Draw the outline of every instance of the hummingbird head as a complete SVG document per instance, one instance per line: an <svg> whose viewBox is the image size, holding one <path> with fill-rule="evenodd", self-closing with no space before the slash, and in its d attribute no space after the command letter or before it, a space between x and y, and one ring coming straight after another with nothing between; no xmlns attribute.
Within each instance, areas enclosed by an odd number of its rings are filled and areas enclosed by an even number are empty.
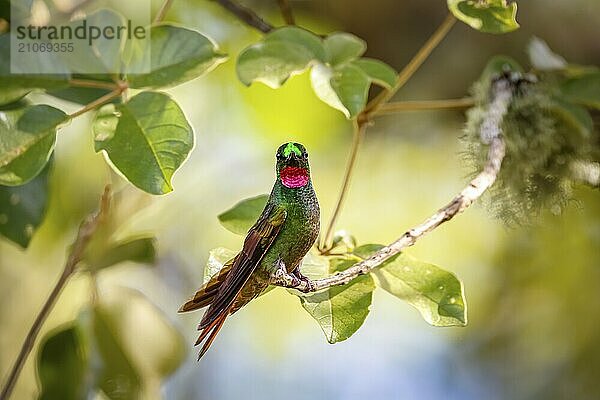
<svg viewBox="0 0 600 400"><path fill-rule="evenodd" d="M289 188L297 188L305 186L310 181L310 171L308 159L308 154L304 146L301 144L293 142L289 142L280 146L276 153L277 163L277 174L283 185Z"/></svg>

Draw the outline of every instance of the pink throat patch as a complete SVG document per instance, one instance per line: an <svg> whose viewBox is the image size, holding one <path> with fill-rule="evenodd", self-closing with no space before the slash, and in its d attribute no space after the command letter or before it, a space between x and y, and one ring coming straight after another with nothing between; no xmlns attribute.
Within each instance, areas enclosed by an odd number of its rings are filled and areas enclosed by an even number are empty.
<svg viewBox="0 0 600 400"><path fill-rule="evenodd" d="M308 183L309 179L308 171L306 169L298 167L291 167L289 166L280 171L280 178L284 186L291 188L297 188L305 186Z"/></svg>

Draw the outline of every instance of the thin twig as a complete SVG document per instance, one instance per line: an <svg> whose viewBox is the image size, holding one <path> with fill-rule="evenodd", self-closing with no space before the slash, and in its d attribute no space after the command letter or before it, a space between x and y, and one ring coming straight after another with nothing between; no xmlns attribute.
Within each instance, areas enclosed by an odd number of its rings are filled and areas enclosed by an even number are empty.
<svg viewBox="0 0 600 400"><path fill-rule="evenodd" d="M416 54L400 73L393 88L382 93L367 104L365 108L357 117L358 130L362 136L372 117L376 115L382 105L386 103L411 77L446 35L450 30L456 21L452 14L449 14L442 23ZM352 147L340 194L336 203L331 221L326 230L326 234L320 248L321 253L328 251L331 241L332 233L335 228L335 224L341 210L342 204L349 186L349 179L352 174L354 166L354 161L358 147L355 134L355 141Z"/></svg>
<svg viewBox="0 0 600 400"><path fill-rule="evenodd" d="M264 33L268 33L275 28L270 24L265 21L252 10L232 0L216 0L220 5L229 11L233 14L239 19L248 25L255 28Z"/></svg>
<svg viewBox="0 0 600 400"><path fill-rule="evenodd" d="M356 161L359 145L366 129L366 125L355 121L353 125L354 134L349 156L343 179L342 184L336 204L330 220L327 226L326 232L320 247L322 252L327 251L331 247L335 226L340 214L345 198L346 197Z"/></svg>
<svg viewBox="0 0 600 400"><path fill-rule="evenodd" d="M391 114L399 112L408 111L438 110L449 109L462 109L472 107L475 101L471 98L459 98L457 99L434 100L418 101L406 101L385 103L379 107L377 115Z"/></svg>
<svg viewBox="0 0 600 400"><path fill-rule="evenodd" d="M477 175L463 190L446 205L422 223L405 232L399 239L378 251L369 258L356 264L345 270L329 277L311 282L302 281L300 285L295 288L304 292L315 292L334 286L346 284L358 276L366 274L406 248L414 245L417 240L463 211L482 195L495 181L499 172L505 153L505 145L503 140L500 126L512 97L513 83L506 77L494 81L492 100L480 129L480 134L482 142L489 145L487 161L482 172ZM275 280L271 283L276 285L290 287Z"/></svg>
<svg viewBox="0 0 600 400"><path fill-rule="evenodd" d="M113 82L107 82L91 80L83 79L70 79L68 82L69 86L77 87L90 88L97 88L101 89L114 90L119 87Z"/></svg>
<svg viewBox="0 0 600 400"><path fill-rule="evenodd" d="M90 240L108 210L110 199L110 186L107 185L101 199L99 210L95 213L88 216L81 224L77 235L61 274L59 278L34 321L23 343L17 358L10 372L5 385L0 393L0 400L8 400L13 390L24 365L33 347L43 325L54 306L61 292L72 275L76 272L76 268L81 259Z"/></svg>
<svg viewBox="0 0 600 400"><path fill-rule="evenodd" d="M73 119L85 113L103 105L120 96L124 91L122 88L118 88L110 92L88 104L82 108L69 115L69 119Z"/></svg>
<svg viewBox="0 0 600 400"><path fill-rule="evenodd" d="M159 23L164 19L174 0L164 0L153 22L154 26L155 25Z"/></svg>
<svg viewBox="0 0 600 400"><path fill-rule="evenodd" d="M456 22L456 18L450 12L442 23L399 74L396 83L394 87L381 93L367 104L366 108L362 113L368 117L375 115L378 111L379 107L391 99L398 90L403 87L406 83L413 75L447 34Z"/></svg>
<svg viewBox="0 0 600 400"><path fill-rule="evenodd" d="M284 20L287 25L295 25L295 20L293 14L292 9L288 1L289 0L278 0L278 2L281 12L282 16Z"/></svg>

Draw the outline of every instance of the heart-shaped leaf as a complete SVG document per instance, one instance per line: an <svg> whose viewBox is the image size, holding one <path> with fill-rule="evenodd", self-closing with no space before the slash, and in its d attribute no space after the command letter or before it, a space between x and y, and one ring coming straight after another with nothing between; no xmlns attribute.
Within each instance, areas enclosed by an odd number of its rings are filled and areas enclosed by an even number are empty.
<svg viewBox="0 0 600 400"><path fill-rule="evenodd" d="M95 143L96 151L104 150L117 169L134 185L151 194L164 194L172 191L171 179L174 173L183 163L193 147L194 139L193 131L178 104L164 93L152 92L143 92L130 99L127 103L115 105L111 104L104 107L98 112L94 125Z"/></svg>
<svg viewBox="0 0 600 400"><path fill-rule="evenodd" d="M370 275L364 275L357 278L345 285L332 287L326 290L311 295L299 295L302 306L320 325L329 343L333 344L347 339L355 333L362 325L367 317L372 300L372 291L376 288ZM311 279L323 278L333 273L345 270L357 261L340 258L328 258L311 254L307 254L302 265L302 273ZM298 291L290 290L293 294L298 295Z"/></svg>
<svg viewBox="0 0 600 400"><path fill-rule="evenodd" d="M220 223L228 230L236 234L245 235L258 219L266 204L269 197L270 196L265 194L243 200L234 205L232 208L222 213L218 217Z"/></svg>

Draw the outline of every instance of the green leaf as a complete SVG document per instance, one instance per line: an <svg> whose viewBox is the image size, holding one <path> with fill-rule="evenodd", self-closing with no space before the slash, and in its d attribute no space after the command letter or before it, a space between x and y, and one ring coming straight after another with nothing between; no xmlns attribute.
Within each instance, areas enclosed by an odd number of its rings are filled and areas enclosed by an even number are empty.
<svg viewBox="0 0 600 400"><path fill-rule="evenodd" d="M1 106L16 102L18 101L28 94L32 90L25 88L7 88L0 91L0 106Z"/></svg>
<svg viewBox="0 0 600 400"><path fill-rule="evenodd" d="M579 104L598 109L600 109L600 72L590 72L592 73L583 74L579 76L568 79L563 83L560 88L564 98L569 101Z"/></svg>
<svg viewBox="0 0 600 400"><path fill-rule="evenodd" d="M340 101L348 112L349 117L355 117L364 109L367 100L370 83L369 77L362 69L350 64L347 64L334 69L334 73L331 79L331 87L336 94Z"/></svg>
<svg viewBox="0 0 600 400"><path fill-rule="evenodd" d="M376 288L370 275L364 275L353 280L346 285L333 287L321 292L309 295L299 295L302 306L320 325L329 343L333 344L347 339L351 336L360 328L367 317L372 300L372 291ZM302 265L302 273L311 279L319 279L339 271L345 270L357 261L337 258L330 259L324 257L308 254L305 258ZM298 295L297 291L290 290L291 293Z"/></svg>
<svg viewBox="0 0 600 400"><path fill-rule="evenodd" d="M225 61L226 57L218 52L217 46L208 38L197 32L189 29L168 25L159 25L151 28L150 61L151 72L147 74L133 74L128 77L130 86L134 88L149 87L171 87L198 77L214 68L219 64ZM141 70L143 65L149 61L144 56L148 52L136 53L130 66L132 70Z"/></svg>
<svg viewBox="0 0 600 400"><path fill-rule="evenodd" d="M74 322L55 330L51 331L42 339L37 360L37 372L41 386L39 400L52 400L56 399L67 400L76 400L90 397L86 385L88 378L89 356L83 331L78 323Z"/></svg>
<svg viewBox="0 0 600 400"><path fill-rule="evenodd" d="M86 105L111 92L109 89L86 87L66 87L68 88L48 90L48 94L57 98L65 100L82 105ZM112 76L104 74L86 74L84 75L73 75L73 79L82 79L104 83L114 84L114 80ZM110 102L120 102L120 96Z"/></svg>
<svg viewBox="0 0 600 400"><path fill-rule="evenodd" d="M97 377L97 385L110 400L124 400L140 398L141 390L141 382L140 377L125 352L121 341L123 335L126 331L118 324L119 310L114 307L107 307L103 305L99 305L93 309L93 331L94 343L97 348L101 363L101 367ZM136 335L142 332L142 330L136 330Z"/></svg>
<svg viewBox="0 0 600 400"><path fill-rule="evenodd" d="M351 34L344 32L337 32L329 35L324 39L323 43L324 49L325 47L326 60L330 65L338 65L355 59L361 56L366 51L367 45L365 41Z"/></svg>
<svg viewBox="0 0 600 400"><path fill-rule="evenodd" d="M99 270L127 261L144 264L153 264L156 260L156 238L152 237L142 237L138 238L129 238L113 244L97 256L86 260L92 270Z"/></svg>
<svg viewBox="0 0 600 400"><path fill-rule="evenodd" d="M118 74L122 69L123 59L122 55L124 46L127 41L127 35L122 35L119 37L107 38L102 35L90 44L84 40L69 41L68 39L54 41L57 43L71 43L75 51L59 53L62 59L68 66L68 70L74 73L86 74L90 73L103 74ZM103 30L108 27L112 27L125 26L127 19L122 15L110 9L100 9L85 16L88 25ZM74 30L81 25L81 20L76 19L65 24Z"/></svg>
<svg viewBox="0 0 600 400"><path fill-rule="evenodd" d="M506 0L447 0L447 4L450 11L455 17L477 30L483 32L496 34L510 32L519 28L519 25L516 20L517 6L516 2L509 2Z"/></svg>
<svg viewBox="0 0 600 400"><path fill-rule="evenodd" d="M104 150L117 169L134 185L151 194L164 194L172 191L171 177L185 160L193 147L194 139L193 131L184 114L175 101L165 94L156 92L143 92L131 98L128 103L104 106L98 113L94 122L95 145L96 151Z"/></svg>
<svg viewBox="0 0 600 400"><path fill-rule="evenodd" d="M0 104L5 104L22 96L24 91L36 88L45 89L55 89L67 87L70 76L69 67L53 53L30 53L30 62L27 67L36 69L36 74L23 74L19 65L15 65L11 73L10 40L10 34L2 34L0 37L0 86L2 89L0 96ZM50 70L57 70L61 73L53 74L46 74Z"/></svg>
<svg viewBox="0 0 600 400"><path fill-rule="evenodd" d="M466 305L462 285L455 275L432 264L419 261L408 255L402 253L391 258L371 273L374 277L378 286L415 307L429 324L436 326L465 326L467 322Z"/></svg>
<svg viewBox="0 0 600 400"><path fill-rule="evenodd" d="M262 41L246 48L238 56L236 67L238 76L241 82L248 86L255 81L261 82L272 88L279 88L291 75L300 73L309 67L310 63L315 60L325 60L325 50L319 37L303 29L292 26L288 26L275 30L264 37Z"/></svg>
<svg viewBox="0 0 600 400"><path fill-rule="evenodd" d="M111 374L110 378L118 383L119 375L118 370L122 370L127 381L131 383L126 385L136 390L136 376L138 385L163 379L171 374L181 365L187 354L187 346L183 337L164 313L150 302L143 294L135 290L121 287L103 291L102 302L96 310L96 314L102 322L117 356L115 360L112 353L103 353L103 358L107 360L106 373ZM120 393L118 397L110 398L136 399L142 397ZM96 334L101 334L102 330L96 330ZM109 367L116 364L116 370Z"/></svg>
<svg viewBox="0 0 600 400"><path fill-rule="evenodd" d="M54 148L56 131L58 126L67 120L67 115L62 111L47 105L33 105L10 110L0 111L0 184L13 186L25 184L36 176L46 164Z"/></svg>
<svg viewBox="0 0 600 400"><path fill-rule="evenodd" d="M222 269L225 264L236 256L236 252L223 247L219 247L211 250L210 249L208 261L204 269L203 280L203 284L205 284Z"/></svg>
<svg viewBox="0 0 600 400"><path fill-rule="evenodd" d="M351 63L359 68L369 77L371 81L385 88L391 88L396 84L397 74L393 68L379 60L368 58L359 58Z"/></svg>
<svg viewBox="0 0 600 400"><path fill-rule="evenodd" d="M528 44L527 51L529 56L530 62L534 68L541 70L549 70L562 69L567 67L567 62L563 57L553 52L546 43L546 42L537 37L533 37Z"/></svg>
<svg viewBox="0 0 600 400"><path fill-rule="evenodd" d="M258 219L266 204L269 197L270 196L265 194L243 200L234 205L232 208L224 212L218 216L220 223L228 230L236 234L245 235Z"/></svg>
<svg viewBox="0 0 600 400"><path fill-rule="evenodd" d="M27 247L35 231L42 221L46 210L48 199L48 175L51 163L48 163L39 175L25 185L14 187L0 186L0 234L23 247Z"/></svg>
<svg viewBox="0 0 600 400"><path fill-rule="evenodd" d="M551 112L552 111L570 127L580 134L582 138L586 138L590 136L593 130L593 120L589 112L584 107L567 102L560 99L554 99L553 103L550 107Z"/></svg>

